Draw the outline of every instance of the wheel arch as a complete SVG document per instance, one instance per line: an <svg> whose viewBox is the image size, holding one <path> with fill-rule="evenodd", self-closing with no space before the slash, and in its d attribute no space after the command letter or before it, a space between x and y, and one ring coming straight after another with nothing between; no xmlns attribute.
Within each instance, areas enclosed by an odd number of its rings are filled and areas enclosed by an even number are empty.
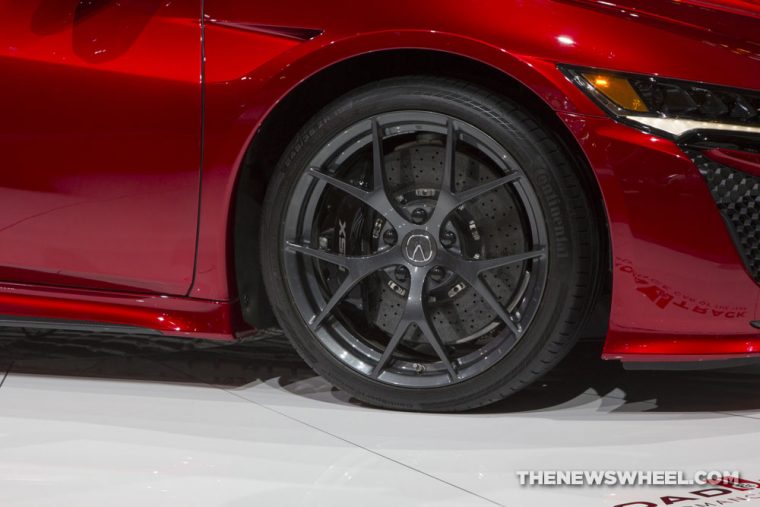
<svg viewBox="0 0 760 507"><path fill-rule="evenodd" d="M371 51L349 57L325 67L301 81L284 95L262 120L245 151L237 179L231 209L234 272L232 276L237 287L244 319L248 324L257 328L267 327L275 323L264 289L259 267L258 238L260 227L261 205L271 174L292 139L306 122L321 109L337 98L354 89L381 79L413 75L427 75L457 79L481 86L527 106L528 110L555 133L557 140L578 168L599 225L600 243L605 250L603 258L607 264L602 268L598 291L605 292L611 289L609 224L601 191L587 158L574 136L556 113L558 95L551 85L540 94L501 68L475 58L437 49L399 48ZM609 311L603 309L597 314L604 322L599 324L599 330L605 329ZM538 78L536 82L543 87L543 80Z"/></svg>

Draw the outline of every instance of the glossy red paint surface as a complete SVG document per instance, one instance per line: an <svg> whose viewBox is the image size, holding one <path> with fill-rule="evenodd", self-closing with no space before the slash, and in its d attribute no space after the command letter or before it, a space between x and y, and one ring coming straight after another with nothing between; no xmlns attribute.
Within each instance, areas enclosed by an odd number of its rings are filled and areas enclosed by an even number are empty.
<svg viewBox="0 0 760 507"><path fill-rule="evenodd" d="M81 3L75 0L0 1L0 94L3 104L0 125L0 280L99 289L144 291L185 295L192 283L198 207L201 113L200 0L167 3L158 1Z"/></svg>
<svg viewBox="0 0 760 507"><path fill-rule="evenodd" d="M358 10L347 0L331 2L330 8L304 0L290 2L285 10L277 4L248 4L233 0L214 0L207 2L207 71L210 76L232 74L223 80L210 79L205 87L207 99L203 202L214 202L214 207L202 207L198 267L204 274L196 279L192 294L197 297L228 298L228 236L218 225L227 220L231 193L246 148L267 112L302 81L334 63L374 51L404 48L420 48L455 53L490 65L523 82L555 110L599 116L604 113L556 69L557 62L662 75L760 89L760 32L755 32L755 41L738 40L726 35L682 25L684 20L659 17L642 17L634 11L609 10L602 2L580 3L548 0L531 2L482 1L468 16L457 1L441 1L433 11L420 4L399 3L402 16L388 2L369 4ZM231 30L217 26L216 22L231 19L256 25L320 27L324 35L300 44L284 47L281 39L270 35L262 50L273 55L265 64L257 53L249 58L248 68L240 62L250 53L236 49L263 42L260 34L236 30L234 43L226 34L228 45L219 44L221 33ZM232 69L220 69L230 53L240 54ZM738 26L756 26L742 17L731 17ZM687 20L692 9L685 5L681 12ZM667 2L651 2L652 8Z"/></svg>
<svg viewBox="0 0 760 507"><path fill-rule="evenodd" d="M204 133L200 158L200 19L195 1L167 3L144 1L128 17L139 30L112 31L116 2L77 21L69 16L79 3L36 0L21 7L0 0L0 69L17 77L0 84L0 94L15 97L10 112L16 126L2 118L0 144L4 169L0 174L0 220L21 224L0 231L0 263L0 281L85 288L107 322L127 323L132 314L119 309L142 309L135 296L114 297L109 291L178 295L164 300L189 319L183 328L232 337L234 311L221 320L190 319L182 302L232 308L236 297L230 225L237 179L248 147L268 114L301 83L338 62L376 51L418 49L451 53L491 66L525 85L564 121L588 160L605 201L613 250L613 304L605 355L610 358L740 355L758 352L760 336L748 323L759 316L760 290L747 272L705 184L694 165L674 143L613 122L557 70L558 63L614 69L760 90L760 12L754 2L735 0L634 1L560 0L511 1L485 0L466 9L452 0L440 0L435 6L398 0L313 2L294 0L285 3L205 0ZM52 301L6 294L1 313L61 316ZM92 30L110 34L114 58L94 56ZM261 27L311 28L324 32L318 37L302 41ZM53 4L51 35L33 31L34 12ZM55 93L46 93L44 75L59 81ZM155 313L138 313L141 324L151 323ZM253 160L254 172L270 170Z"/></svg>
<svg viewBox="0 0 760 507"><path fill-rule="evenodd" d="M760 288L748 274L704 181L694 165L674 143L619 124L610 119L563 114L563 119L582 144L596 173L607 207L613 255L613 289L612 316L605 349L607 358L618 358L633 354L737 354L760 351L760 336L748 323L757 318L755 304L760 296Z"/></svg>

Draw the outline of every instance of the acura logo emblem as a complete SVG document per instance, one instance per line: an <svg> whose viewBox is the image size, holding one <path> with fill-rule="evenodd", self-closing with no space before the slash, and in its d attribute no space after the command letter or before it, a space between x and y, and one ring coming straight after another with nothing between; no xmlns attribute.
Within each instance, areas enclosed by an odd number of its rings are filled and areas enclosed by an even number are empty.
<svg viewBox="0 0 760 507"><path fill-rule="evenodd" d="M406 259L411 263L420 266L426 265L432 261L436 254L436 246L435 241L431 235L424 231L414 231L407 236L404 242L403 249L403 253Z"/></svg>

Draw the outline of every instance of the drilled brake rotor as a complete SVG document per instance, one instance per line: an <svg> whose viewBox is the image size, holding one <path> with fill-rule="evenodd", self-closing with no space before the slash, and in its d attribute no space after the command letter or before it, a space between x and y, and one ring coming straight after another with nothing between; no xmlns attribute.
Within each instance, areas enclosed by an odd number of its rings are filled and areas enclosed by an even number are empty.
<svg viewBox="0 0 760 507"><path fill-rule="evenodd" d="M454 232L458 243L453 249L472 258L497 258L524 249L525 241L521 219L510 191L504 186L469 202L456 211L448 227ZM445 148L442 139L422 133L416 141L404 144L385 156L386 182L389 195L403 212L409 215L422 208L429 214L434 210L444 168ZM485 336L499 328L498 318L480 294L453 273L446 273L441 279L429 281L429 305L431 318L443 341L450 344L470 342ZM330 207L336 214L328 218L320 236L323 245L347 255L367 255L382 245L385 222L376 212L337 192ZM368 322L387 333L393 333L403 312L408 288L403 276L396 276L395 269L389 269L375 275L347 298L343 306L354 305L352 312L358 307L364 309ZM512 265L484 273L484 277L502 306L513 309L525 287L522 278L524 274L520 265ZM492 167L470 154L458 153L456 161L455 188L460 191L476 186L497 177ZM365 161L359 161L354 167L346 168L346 178L360 183L366 171ZM332 267L333 289L339 284L339 269ZM408 344L427 342L416 333L409 338Z"/></svg>
<svg viewBox="0 0 760 507"><path fill-rule="evenodd" d="M546 227L535 192L519 164L498 142L473 125L438 113L422 111L396 111L358 122L342 131L313 158L295 188L284 224L284 261L293 299L313 336L347 366L381 382L405 386L430 387L459 382L483 372L515 348L538 310L547 274Z"/></svg>

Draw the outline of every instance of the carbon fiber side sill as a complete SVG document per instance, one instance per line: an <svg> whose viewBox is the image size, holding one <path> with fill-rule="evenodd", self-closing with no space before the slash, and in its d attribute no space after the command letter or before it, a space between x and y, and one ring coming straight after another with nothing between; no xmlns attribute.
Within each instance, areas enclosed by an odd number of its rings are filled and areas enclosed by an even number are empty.
<svg viewBox="0 0 760 507"><path fill-rule="evenodd" d="M623 368L628 371L690 371L709 370L731 368L735 368L760 365L760 357L741 357L743 358L697 361L675 362L622 362Z"/></svg>
<svg viewBox="0 0 760 507"><path fill-rule="evenodd" d="M120 325L88 321L55 319L49 319L29 317L0 316L0 327L59 330L120 334L162 336L160 331L152 329L134 326Z"/></svg>

